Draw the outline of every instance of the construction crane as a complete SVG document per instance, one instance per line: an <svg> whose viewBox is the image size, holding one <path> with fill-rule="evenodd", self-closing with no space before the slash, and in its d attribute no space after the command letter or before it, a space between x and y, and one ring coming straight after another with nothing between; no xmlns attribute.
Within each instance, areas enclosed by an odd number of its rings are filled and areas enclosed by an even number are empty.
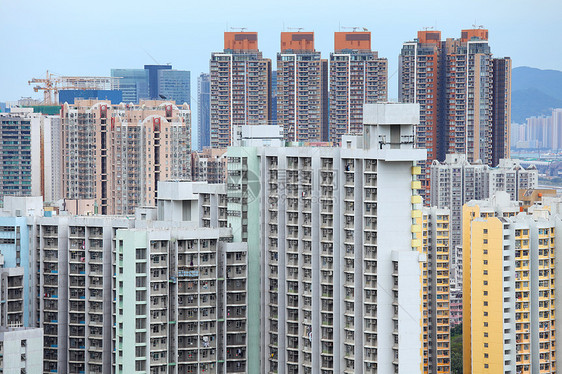
<svg viewBox="0 0 562 374"><path fill-rule="evenodd" d="M47 70L45 78L32 78L28 83L29 85L36 84L33 88L35 92L43 91L44 95L43 105L56 105L58 101L58 92L61 90L112 90L119 89L119 78L111 77L89 77L67 76L59 76L51 73ZM53 100L52 93L55 95Z"/></svg>
<svg viewBox="0 0 562 374"><path fill-rule="evenodd" d="M27 82L29 85L34 84L42 84L43 86L38 85L33 88L35 93L40 90L44 90L44 99L43 103L46 105L52 105L51 95L51 91L59 92L54 85L53 78L52 80L53 75L47 70L45 79L37 78L32 78L32 80Z"/></svg>

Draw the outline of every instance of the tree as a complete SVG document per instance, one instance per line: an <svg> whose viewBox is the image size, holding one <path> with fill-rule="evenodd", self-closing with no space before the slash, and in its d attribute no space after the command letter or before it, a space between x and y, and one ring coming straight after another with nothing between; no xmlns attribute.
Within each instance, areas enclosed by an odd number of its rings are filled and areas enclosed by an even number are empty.
<svg viewBox="0 0 562 374"><path fill-rule="evenodd" d="M462 323L452 328L450 333L451 337L451 374L463 374L463 353L462 330Z"/></svg>

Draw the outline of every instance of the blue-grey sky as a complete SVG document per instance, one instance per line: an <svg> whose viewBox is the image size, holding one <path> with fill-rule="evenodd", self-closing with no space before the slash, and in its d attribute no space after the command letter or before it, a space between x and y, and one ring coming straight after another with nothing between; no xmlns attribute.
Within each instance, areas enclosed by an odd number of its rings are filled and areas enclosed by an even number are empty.
<svg viewBox="0 0 562 374"><path fill-rule="evenodd" d="M47 69L60 75L86 75L109 76L111 68L138 68L154 62L146 52L160 63L171 63L174 68L192 71L192 96L196 96L196 84L199 73L208 71L210 52L223 49L223 32L232 27L243 27L259 33L259 48L274 61L279 47L280 32L289 27L301 27L315 32L316 48L327 58L333 49L333 32L338 30L340 25L367 27L372 33L372 47L389 60L389 99L397 99L397 58L403 42L416 37L416 32L424 27L431 27L442 32L442 37L460 37L460 29L481 25L489 29L489 39L493 54L498 57L511 56L513 65L562 70L562 50L559 46L562 35L562 2L558 0L531 1L515 0L460 1L456 0L360 0L293 0L279 1L257 0L217 0L205 1L185 0L135 1L113 0L51 0L0 0L0 33L2 40L0 63L0 101L16 100L23 96L42 97L41 93L34 93L27 82L33 77L42 77ZM196 109L196 100L192 99L192 106Z"/></svg>

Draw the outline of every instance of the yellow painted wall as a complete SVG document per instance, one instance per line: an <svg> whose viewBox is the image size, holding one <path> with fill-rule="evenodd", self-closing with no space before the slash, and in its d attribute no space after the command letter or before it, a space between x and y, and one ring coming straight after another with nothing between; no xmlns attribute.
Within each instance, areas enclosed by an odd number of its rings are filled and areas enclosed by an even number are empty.
<svg viewBox="0 0 562 374"><path fill-rule="evenodd" d="M479 218L479 207L465 207L463 211L463 349L463 367L465 373L478 373L485 372L494 373L503 372L503 278L503 224L498 218L492 217L481 220L473 220Z"/></svg>

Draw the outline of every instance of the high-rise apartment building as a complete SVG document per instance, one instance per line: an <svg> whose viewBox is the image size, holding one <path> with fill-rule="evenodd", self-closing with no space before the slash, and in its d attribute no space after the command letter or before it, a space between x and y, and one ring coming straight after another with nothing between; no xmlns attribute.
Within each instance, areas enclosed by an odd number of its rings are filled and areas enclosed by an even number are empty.
<svg viewBox="0 0 562 374"><path fill-rule="evenodd" d="M432 207L423 209L421 218L418 218L416 223L421 223L422 241L421 251L428 259L422 264L423 286L423 373L449 373L451 369L450 322L449 250L450 236L450 217L449 210Z"/></svg>
<svg viewBox="0 0 562 374"><path fill-rule="evenodd" d="M271 79L271 96L270 103L271 123L273 125L277 125L277 72L276 70L272 70Z"/></svg>
<svg viewBox="0 0 562 374"><path fill-rule="evenodd" d="M79 101L74 105L65 104L61 109L62 124L63 196L68 199L95 199L100 214L131 214L138 205L154 205L157 197L157 183L161 180L190 178L190 136L191 112L187 105L177 106L167 101L142 101L140 105L112 105L106 102L88 101Z"/></svg>
<svg viewBox="0 0 562 374"><path fill-rule="evenodd" d="M314 32L281 32L281 50L277 57L277 124L284 128L285 137L286 141L303 142L327 141L329 132L328 93L328 61L321 58L321 52L314 49Z"/></svg>
<svg viewBox="0 0 562 374"><path fill-rule="evenodd" d="M210 64L210 129L210 143L213 148L225 148L231 144L233 136L233 125L267 125L271 119L270 106L271 60L262 57L262 53L258 49L258 36L256 32L224 32L224 51L212 53Z"/></svg>
<svg viewBox="0 0 562 374"><path fill-rule="evenodd" d="M197 150L201 151L206 147L211 147L210 137L211 130L210 121L211 116L210 113L211 94L210 83L210 74L201 73L198 79L198 121L197 133L198 139L198 145Z"/></svg>
<svg viewBox="0 0 562 374"><path fill-rule="evenodd" d="M329 140L333 142L340 142L343 134L363 134L363 104L368 104L387 101L388 59L378 57L378 51L371 51L371 32L365 31L363 32L335 32L334 53L330 53L330 91L329 95L330 107L329 121L330 133Z"/></svg>
<svg viewBox="0 0 562 374"><path fill-rule="evenodd" d="M24 326L24 314L27 310L24 303L24 267L4 267L4 263L3 256L0 255L0 326L5 327L20 327Z"/></svg>
<svg viewBox="0 0 562 374"><path fill-rule="evenodd" d="M556 262L561 246L557 232L562 229L562 221L559 216L551 215L547 207L537 208L531 214L519 213L519 204L511 201L506 193L500 192L487 201L473 201L465 205L463 213L464 280L463 287L463 372L498 373L557 373L556 350L555 306L557 302L555 288Z"/></svg>
<svg viewBox="0 0 562 374"><path fill-rule="evenodd" d="M7 195L20 196L41 195L41 132L40 123L37 119L40 114L34 114L32 109L23 112L0 114L0 152L2 155L2 162L0 165L0 199Z"/></svg>
<svg viewBox="0 0 562 374"><path fill-rule="evenodd" d="M481 163L469 163L463 154L448 154L444 162L433 161L430 168L431 176L430 202L431 206L451 209L451 286L458 289L462 288L462 208L464 204L472 200L481 200L489 198L499 191L508 192L511 200L518 200L519 191L537 188L538 184L538 170L532 166L526 169L520 166L518 161L509 159L501 159L497 167L491 168Z"/></svg>
<svg viewBox="0 0 562 374"><path fill-rule="evenodd" d="M45 109L37 106L32 108L12 108L9 114L0 114L2 141L2 153L4 160L0 168L3 172L1 180L0 197L9 195L16 196L42 196L46 202L53 202L62 198L61 187L62 174L61 167L61 135L60 106L50 107L45 112L58 114L45 114L40 111Z"/></svg>
<svg viewBox="0 0 562 374"><path fill-rule="evenodd" d="M112 247L116 229L129 227L135 222L124 217L80 217L57 216L32 218L32 263L34 272L32 291L37 296L31 306L33 318L37 326L44 330L44 357L43 372L74 372L107 373L111 365L112 282Z"/></svg>
<svg viewBox="0 0 562 374"><path fill-rule="evenodd" d="M30 291L32 284L34 273L31 261L30 249L33 245L30 239L30 228L28 220L28 216L40 216L43 212L43 200L41 196L31 197L20 197L6 196L3 202L4 206L0 215L0 256L1 260L0 271L6 270L8 277L21 275L21 295L16 298L21 300L20 305L22 309L20 319L19 308L8 307L8 316L4 315L0 325L4 325L14 323L29 327L33 325L30 316L31 305L34 300L34 293ZM19 284L20 280L9 281L1 282L4 286L12 281ZM16 318L9 315L13 313L19 317ZM1 294L5 296L11 293Z"/></svg>
<svg viewBox="0 0 562 374"><path fill-rule="evenodd" d="M510 154L510 143L511 137L510 133L511 119L511 78L512 62L510 57L493 59L492 106L492 129L491 133L492 137L491 162L490 166L497 166L501 158L508 158Z"/></svg>
<svg viewBox="0 0 562 374"><path fill-rule="evenodd" d="M133 367L136 371L177 373L194 372L216 373L233 372L248 372L247 311L247 252L245 243L228 243L232 238L232 230L227 227L226 197L224 185L210 186L203 184L161 183L157 219L137 220L136 228L117 231L114 259L114 298L115 302L114 325L114 370L118 373L128 372Z"/></svg>
<svg viewBox="0 0 562 374"><path fill-rule="evenodd" d="M248 372L247 257L246 243L232 242L232 230L228 224L226 188L224 184L177 182L161 183L162 192L155 207L140 208L134 217L119 217L81 216L27 217L31 238L33 271L32 288L34 296L31 313L34 323L44 331L44 340L41 344L44 354L43 372L97 373L126 372L132 367L142 371L189 372ZM1 276L0 283L4 302L0 311L8 307L8 318L15 313L13 302L19 302L23 291L23 268L14 279ZM15 285L21 291L14 296ZM23 315L23 309L19 307L19 316ZM259 361L258 354L253 359Z"/></svg>
<svg viewBox="0 0 562 374"><path fill-rule="evenodd" d="M256 307L261 316L261 343L248 349L261 349L261 367L257 372L270 373L332 373L421 372L423 367L422 350L422 263L426 257L422 252L421 227L413 225L413 218L421 217L421 198L415 194L418 187L416 161L425 157L425 151L413 149L413 130L419 114L419 105L386 104L365 106L365 135L344 137L342 148L249 146L228 149L229 173L227 188L229 223L241 228L233 233L248 243L248 253L257 248L257 255L249 254L250 260L262 262L255 267L249 262L249 316L253 315L252 288L257 275L261 273L261 292L257 292Z"/></svg>
<svg viewBox="0 0 562 374"><path fill-rule="evenodd" d="M41 164L42 165L41 184L41 195L46 202L55 202L59 200L63 197L62 192L62 176L61 143L61 119L59 115L40 116L42 132L42 142L41 147L43 160Z"/></svg>
<svg viewBox="0 0 562 374"><path fill-rule="evenodd" d="M488 43L488 29L471 29L462 31L460 40L449 38L442 42L440 31L427 30L418 32L417 39L404 43L399 59L399 101L404 102L416 102L420 104L420 125L416 131L416 146L428 149L428 160L424 168L425 179L422 184L425 190L426 202L429 192L429 165L432 160L444 161L446 153L456 153L465 154L469 162L480 160L485 164L495 166L494 160L509 157L509 136L511 101L511 63L509 58L494 60Z"/></svg>

